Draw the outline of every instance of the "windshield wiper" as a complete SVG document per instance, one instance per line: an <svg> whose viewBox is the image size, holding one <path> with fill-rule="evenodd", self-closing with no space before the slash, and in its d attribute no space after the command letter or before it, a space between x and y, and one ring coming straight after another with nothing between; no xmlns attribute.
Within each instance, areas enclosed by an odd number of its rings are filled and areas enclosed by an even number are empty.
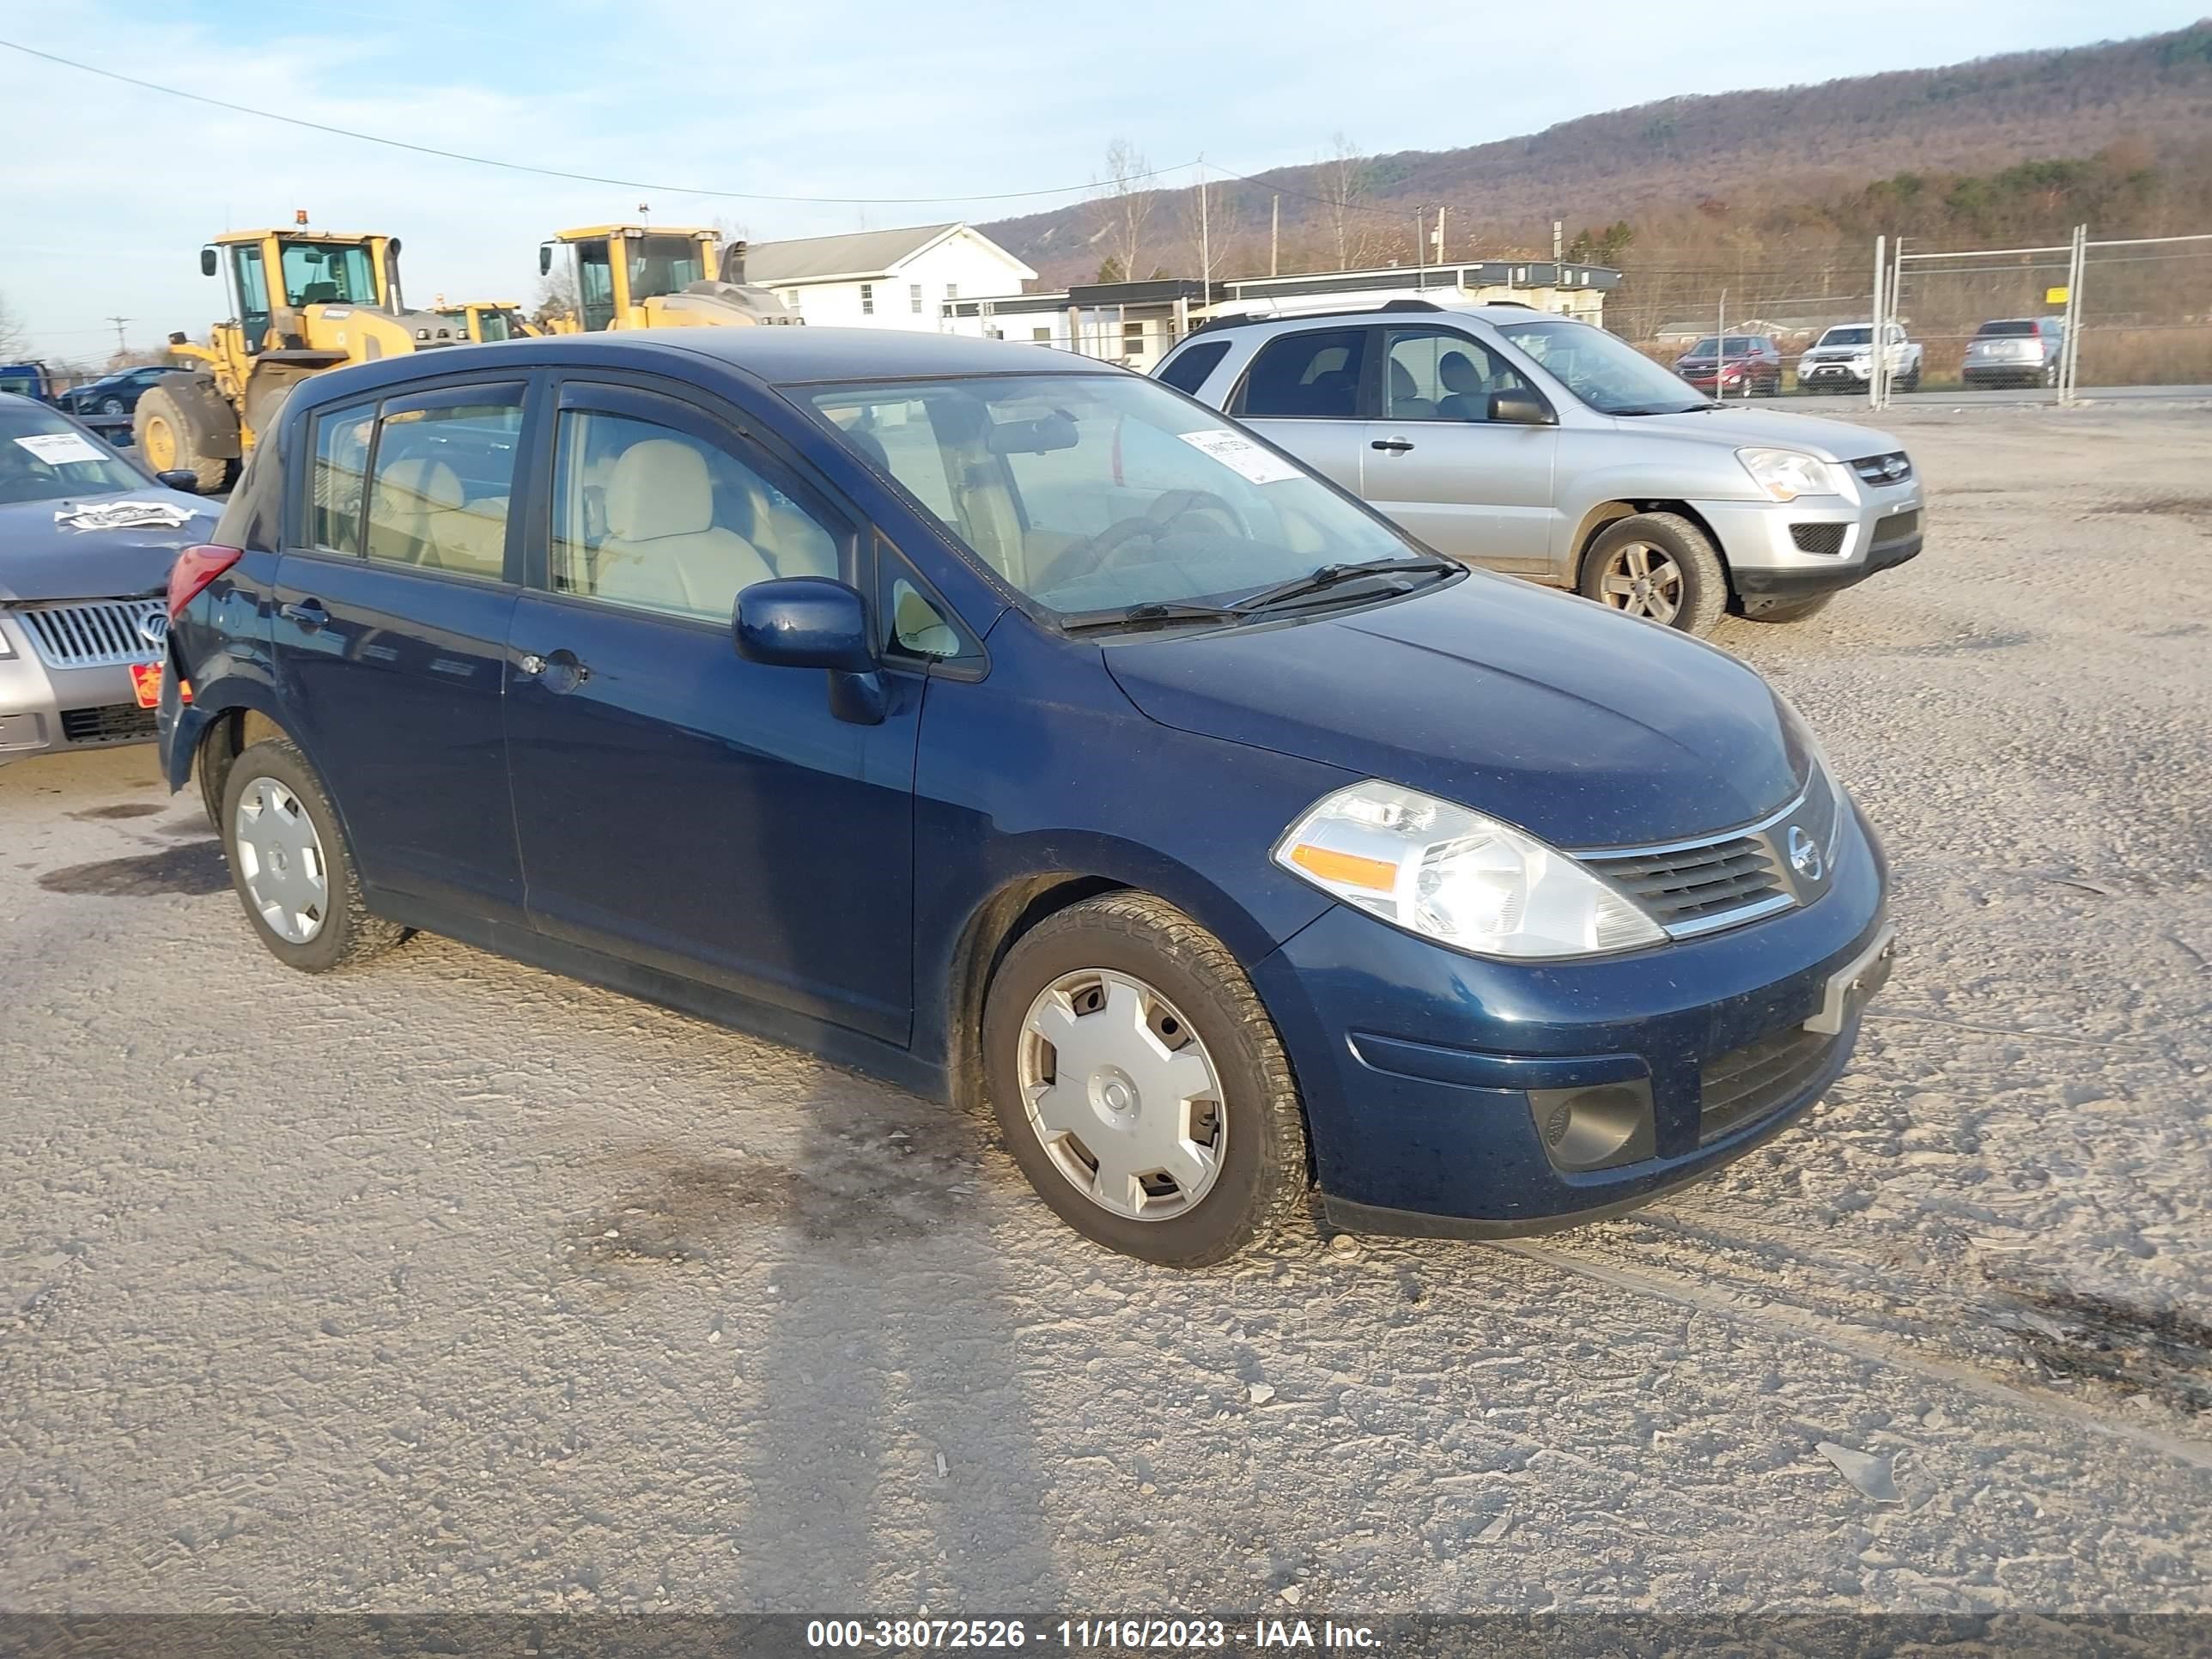
<svg viewBox="0 0 2212 1659"><path fill-rule="evenodd" d="M1200 620L1238 620L1244 613L1242 606L1224 606L1184 601L1154 601L1063 615L1059 620L1062 630L1074 632L1130 624Z"/></svg>
<svg viewBox="0 0 2212 1659"><path fill-rule="evenodd" d="M1463 568L1457 561L1433 555L1324 565L1308 574L1248 594L1237 601L1235 609L1241 613L1253 613L1322 592L1344 583L1370 576L1405 572L1427 572L1443 575Z"/></svg>

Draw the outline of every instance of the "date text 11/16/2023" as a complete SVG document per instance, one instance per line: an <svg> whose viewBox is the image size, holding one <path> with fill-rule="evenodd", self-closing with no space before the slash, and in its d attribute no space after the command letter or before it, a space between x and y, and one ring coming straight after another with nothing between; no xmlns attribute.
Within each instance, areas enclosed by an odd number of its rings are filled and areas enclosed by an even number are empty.
<svg viewBox="0 0 2212 1659"><path fill-rule="evenodd" d="M1020 1649L1032 1644L1073 1650L1096 1649L1208 1651L1223 1650L1371 1649L1379 1638L1370 1627L1295 1619L1255 1619L1247 1624L1215 1619L1158 1619L1123 1617L1032 1621L1018 1619L811 1620L805 1632L809 1648L888 1650Z"/></svg>

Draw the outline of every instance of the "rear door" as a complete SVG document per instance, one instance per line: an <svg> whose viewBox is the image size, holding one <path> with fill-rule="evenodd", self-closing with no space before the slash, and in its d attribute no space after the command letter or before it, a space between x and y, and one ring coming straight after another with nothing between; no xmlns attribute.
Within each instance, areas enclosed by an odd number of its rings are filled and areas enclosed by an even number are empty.
<svg viewBox="0 0 2212 1659"><path fill-rule="evenodd" d="M908 1040L911 1006L913 776L922 682L893 675L890 712L881 724L855 724L832 714L827 675L744 661L732 645L733 602L744 586L773 576L830 575L866 590L857 516L735 411L669 382L576 376L561 384L529 520L532 586L513 613L507 665L507 751L531 922L545 933L896 1043Z"/></svg>
<svg viewBox="0 0 2212 1659"><path fill-rule="evenodd" d="M1520 390L1541 397L1498 355L1469 336L1423 323L1379 329L1379 372L1370 378L1368 417L1353 428L1363 461L1363 495L1370 504L1437 550L1466 561L1506 571L1543 573L1550 568L1558 428L1489 421L1487 399L1495 392Z"/></svg>
<svg viewBox="0 0 2212 1659"><path fill-rule="evenodd" d="M1371 353L1371 329L1358 327L1316 327L1279 335L1261 344L1229 399L1227 411L1351 493L1360 492L1364 455L1358 429L1361 393Z"/></svg>
<svg viewBox="0 0 2212 1659"><path fill-rule="evenodd" d="M310 416L289 495L298 507L276 575L272 645L282 701L295 734L333 793L363 875L370 883L486 915L520 912L521 884L506 775L501 702L506 640L520 587L510 576L509 504L516 489L526 383L511 378L461 382L319 410Z"/></svg>

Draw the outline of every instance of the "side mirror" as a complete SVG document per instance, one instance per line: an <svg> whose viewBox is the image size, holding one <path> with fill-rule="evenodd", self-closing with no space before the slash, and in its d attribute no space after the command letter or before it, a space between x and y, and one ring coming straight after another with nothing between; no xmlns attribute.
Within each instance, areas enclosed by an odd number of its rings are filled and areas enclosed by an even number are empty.
<svg viewBox="0 0 2212 1659"><path fill-rule="evenodd" d="M198 494L198 476L192 471L179 469L160 471L155 474L157 482L166 488L187 494Z"/></svg>
<svg viewBox="0 0 2212 1659"><path fill-rule="evenodd" d="M734 622L735 645L740 657L762 665L821 669L855 674L872 673L879 665L870 635L865 604L859 592L844 583L822 577L792 577L757 582L738 593Z"/></svg>
<svg viewBox="0 0 2212 1659"><path fill-rule="evenodd" d="M541 276L550 275L553 256L552 244L545 243L540 246L538 252L538 267Z"/></svg>
<svg viewBox="0 0 2212 1659"><path fill-rule="evenodd" d="M218 267L218 258L216 251L211 245L200 249L200 268L203 276L212 276L216 274Z"/></svg>
<svg viewBox="0 0 2212 1659"><path fill-rule="evenodd" d="M1546 425L1553 423L1553 413L1541 399L1526 389L1511 389L1492 393L1488 398L1487 418L1492 423Z"/></svg>

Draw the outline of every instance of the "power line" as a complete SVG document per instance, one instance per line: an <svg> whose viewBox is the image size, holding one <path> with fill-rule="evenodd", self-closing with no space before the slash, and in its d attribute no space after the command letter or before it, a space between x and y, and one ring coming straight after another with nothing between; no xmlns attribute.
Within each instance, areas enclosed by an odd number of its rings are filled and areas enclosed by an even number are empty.
<svg viewBox="0 0 2212 1659"><path fill-rule="evenodd" d="M1 38L0 47L107 80L212 107L337 137L442 159L565 180L670 195L800 205L915 205L1011 201L1097 190L1097 181L1033 190L980 194L884 198L795 196L710 189L581 173L445 149L231 102L105 69ZM1194 167L1194 161L1133 173L1133 178L1158 178Z"/></svg>

